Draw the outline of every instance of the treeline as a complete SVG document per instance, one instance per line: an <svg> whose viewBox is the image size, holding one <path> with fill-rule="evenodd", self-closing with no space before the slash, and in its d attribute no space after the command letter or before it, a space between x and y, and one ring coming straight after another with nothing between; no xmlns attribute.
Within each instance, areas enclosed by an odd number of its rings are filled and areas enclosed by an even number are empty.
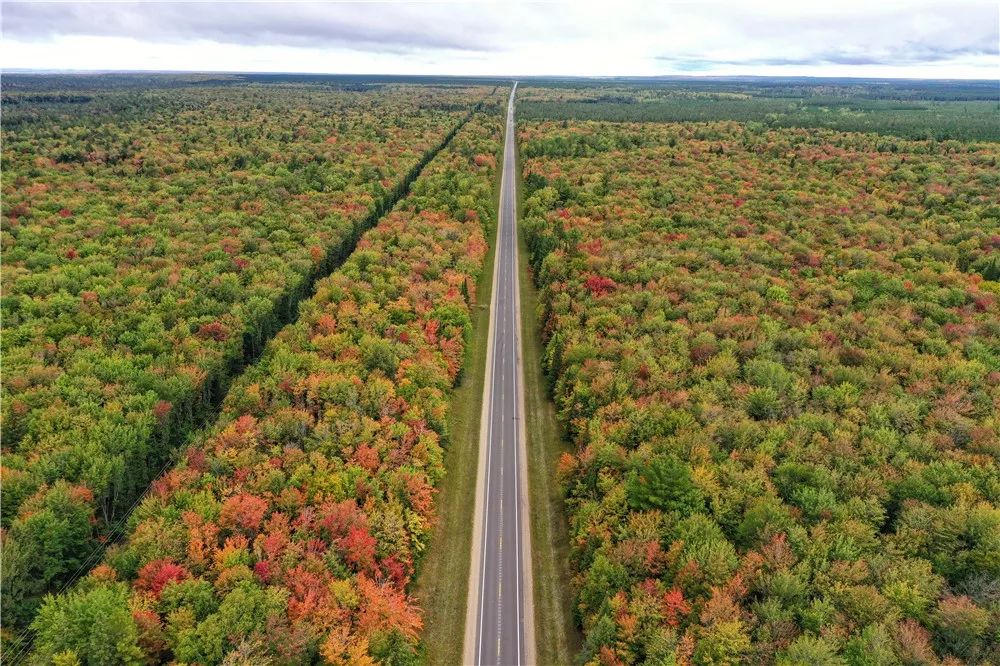
<svg viewBox="0 0 1000 666"><path fill-rule="evenodd" d="M762 130L731 123L697 125L574 123L523 122L520 133L527 188L524 228L541 300L546 362L560 419L577 447L556 470L566 488L577 619L586 634L583 661L589 664L983 664L1000 662L1000 465L1000 198L996 184L997 144L958 144L945 151L926 142L898 141L896 152L878 152L882 137L815 130ZM614 146L622 134L635 136L635 148L567 152L565 145Z"/></svg>
<svg viewBox="0 0 1000 666"><path fill-rule="evenodd" d="M485 234L493 223L492 192L502 127L498 104L473 117L415 180L410 194L361 238L355 251L335 273L317 283L315 296L301 303L299 317L269 343L262 357L229 390L219 422L187 448L180 463L160 479L132 517L128 541L111 549L104 563L68 593L47 599L35 622L35 659L48 663L310 663L321 659L330 664L417 663L421 617L406 590L428 540L434 516L434 489L441 477L450 389L462 369L476 284L487 250Z"/></svg>
<svg viewBox="0 0 1000 666"><path fill-rule="evenodd" d="M56 93L53 94L4 95L0 100L1 105L15 105L29 103L64 104L83 104L91 101L94 97L87 95L78 95L63 93Z"/></svg>
<svg viewBox="0 0 1000 666"><path fill-rule="evenodd" d="M42 594L59 589L95 563L101 544L120 536L129 510L191 432L214 417L231 378L259 355L267 340L295 315L298 302L351 251L359 235L393 204L426 161L490 89L464 89L448 94L403 88L380 96L199 92L206 105L182 111L145 109L139 115L77 125L73 118L4 129L3 231L3 334L2 441L3 610L5 628L22 628L33 616ZM413 110L437 97L447 106L462 99L466 111ZM246 94L261 102L246 107Z"/></svg>
<svg viewBox="0 0 1000 666"><path fill-rule="evenodd" d="M751 76L711 77L684 76L680 77L615 77L596 79L578 78L556 79L534 79L529 82L532 89L545 88L561 95L569 91L582 92L591 97L602 96L609 91L630 90L633 95L641 92L660 97L694 94L699 95L750 95L758 97L801 99L830 96L854 99L967 101L972 100L997 100L996 82L992 80L936 80L815 77L755 77Z"/></svg>

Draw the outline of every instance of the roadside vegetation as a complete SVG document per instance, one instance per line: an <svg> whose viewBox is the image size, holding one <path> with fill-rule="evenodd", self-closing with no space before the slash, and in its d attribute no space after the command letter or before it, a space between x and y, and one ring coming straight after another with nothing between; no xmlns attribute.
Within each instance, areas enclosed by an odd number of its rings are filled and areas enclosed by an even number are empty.
<svg viewBox="0 0 1000 666"><path fill-rule="evenodd" d="M544 371L542 333L539 318L541 309L523 229L519 229L519 275L522 329L521 333L523 362L531 523L532 562L533 570L536 653L539 664L570 664L575 662L581 650L581 637L573 611L574 594L571 586L567 584L572 574L569 555L568 524L564 490L555 473L562 454L571 452L572 447L559 423L551 396L551 381ZM524 193L523 182L518 181L519 211L523 208Z"/></svg>
<svg viewBox="0 0 1000 666"><path fill-rule="evenodd" d="M427 663L448 666L461 663L468 587L478 463L480 427L488 345L501 169L503 157L501 138L498 148L493 188L493 199L488 218L482 218L489 247L475 290L470 312L472 338L467 350L464 366L453 392L448 424L449 435L444 456L445 475L440 485L436 523L423 561L417 574L414 596L423 613L425 625L423 641Z"/></svg>
<svg viewBox="0 0 1000 666"><path fill-rule="evenodd" d="M523 225L540 300L544 367L551 376L558 417L574 446L556 465L567 496L575 618L585 633L581 660L589 664L689 663L872 664L1000 662L1000 606L994 585L1000 574L1000 419L1000 204L996 144L904 140L818 129L776 129L734 122L637 124L522 120L520 138L526 194Z"/></svg>

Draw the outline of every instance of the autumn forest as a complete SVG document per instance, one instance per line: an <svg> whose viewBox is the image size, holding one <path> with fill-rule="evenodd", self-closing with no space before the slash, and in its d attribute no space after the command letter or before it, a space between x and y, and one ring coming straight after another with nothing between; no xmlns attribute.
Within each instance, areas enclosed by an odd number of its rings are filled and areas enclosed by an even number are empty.
<svg viewBox="0 0 1000 666"><path fill-rule="evenodd" d="M132 75L4 75L2 95L2 444L0 512L3 660L12 664L454 664L462 639L466 601L484 382L502 202L505 126L511 79L136 74ZM994 82L730 81L519 81L514 102L516 256L529 398L526 439L531 468L531 549L551 551L531 561L538 663L831 666L1000 664L1000 115Z"/></svg>

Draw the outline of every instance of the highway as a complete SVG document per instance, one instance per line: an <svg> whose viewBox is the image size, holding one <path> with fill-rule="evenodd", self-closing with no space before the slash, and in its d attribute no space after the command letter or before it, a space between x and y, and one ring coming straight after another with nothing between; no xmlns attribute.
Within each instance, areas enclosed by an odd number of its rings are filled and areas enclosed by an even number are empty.
<svg viewBox="0 0 1000 666"><path fill-rule="evenodd" d="M480 439L479 464L464 655L465 663L492 665L533 664L535 655L530 549L527 512L528 506L524 421L523 373L521 360L520 311L516 221L517 185L514 110L515 82L508 102L498 219L497 245L494 269L489 338Z"/></svg>

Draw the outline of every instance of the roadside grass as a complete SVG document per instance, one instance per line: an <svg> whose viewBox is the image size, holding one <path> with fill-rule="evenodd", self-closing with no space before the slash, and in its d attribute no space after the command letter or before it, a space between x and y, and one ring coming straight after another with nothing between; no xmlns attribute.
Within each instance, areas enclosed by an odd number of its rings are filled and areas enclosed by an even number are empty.
<svg viewBox="0 0 1000 666"><path fill-rule="evenodd" d="M444 459L446 471L437 499L437 522L417 578L414 595L423 611L424 623L423 640L426 662L433 665L452 666L462 663L473 525L476 502L480 426L488 344L493 271L498 223L495 218L487 232L489 250L477 286L475 307L472 312L473 340L467 351L460 383L453 389L449 419L449 438ZM494 183L494 212L499 208L500 168Z"/></svg>
<svg viewBox="0 0 1000 666"><path fill-rule="evenodd" d="M461 383L454 389L449 418L450 439L445 455L446 474L437 499L438 521L415 583L414 595L424 612L423 648L427 664L453 666L462 662L478 463L480 424L485 376L497 224L495 219L488 233L490 248L477 288L476 308L473 313L473 343L469 346ZM519 269L529 482L536 649L538 664L546 665L574 664L583 643L573 619L566 515L562 491L555 477L557 460L570 446L558 424L541 363L542 349L537 311L538 297L530 274L523 236L519 234ZM494 210L498 208L500 169L494 187ZM518 208L522 192L518 167Z"/></svg>
<svg viewBox="0 0 1000 666"><path fill-rule="evenodd" d="M573 595L569 562L568 519L564 504L564 494L555 476L559 457L571 447L557 420L554 405L550 399L548 379L543 372L541 334L538 312L538 296L530 272L527 248L523 234L518 233L522 353L523 359L528 461L536 649L537 663L545 665L567 665L575 663L582 647L582 637L573 620ZM518 158L518 208L520 213L523 190Z"/></svg>

